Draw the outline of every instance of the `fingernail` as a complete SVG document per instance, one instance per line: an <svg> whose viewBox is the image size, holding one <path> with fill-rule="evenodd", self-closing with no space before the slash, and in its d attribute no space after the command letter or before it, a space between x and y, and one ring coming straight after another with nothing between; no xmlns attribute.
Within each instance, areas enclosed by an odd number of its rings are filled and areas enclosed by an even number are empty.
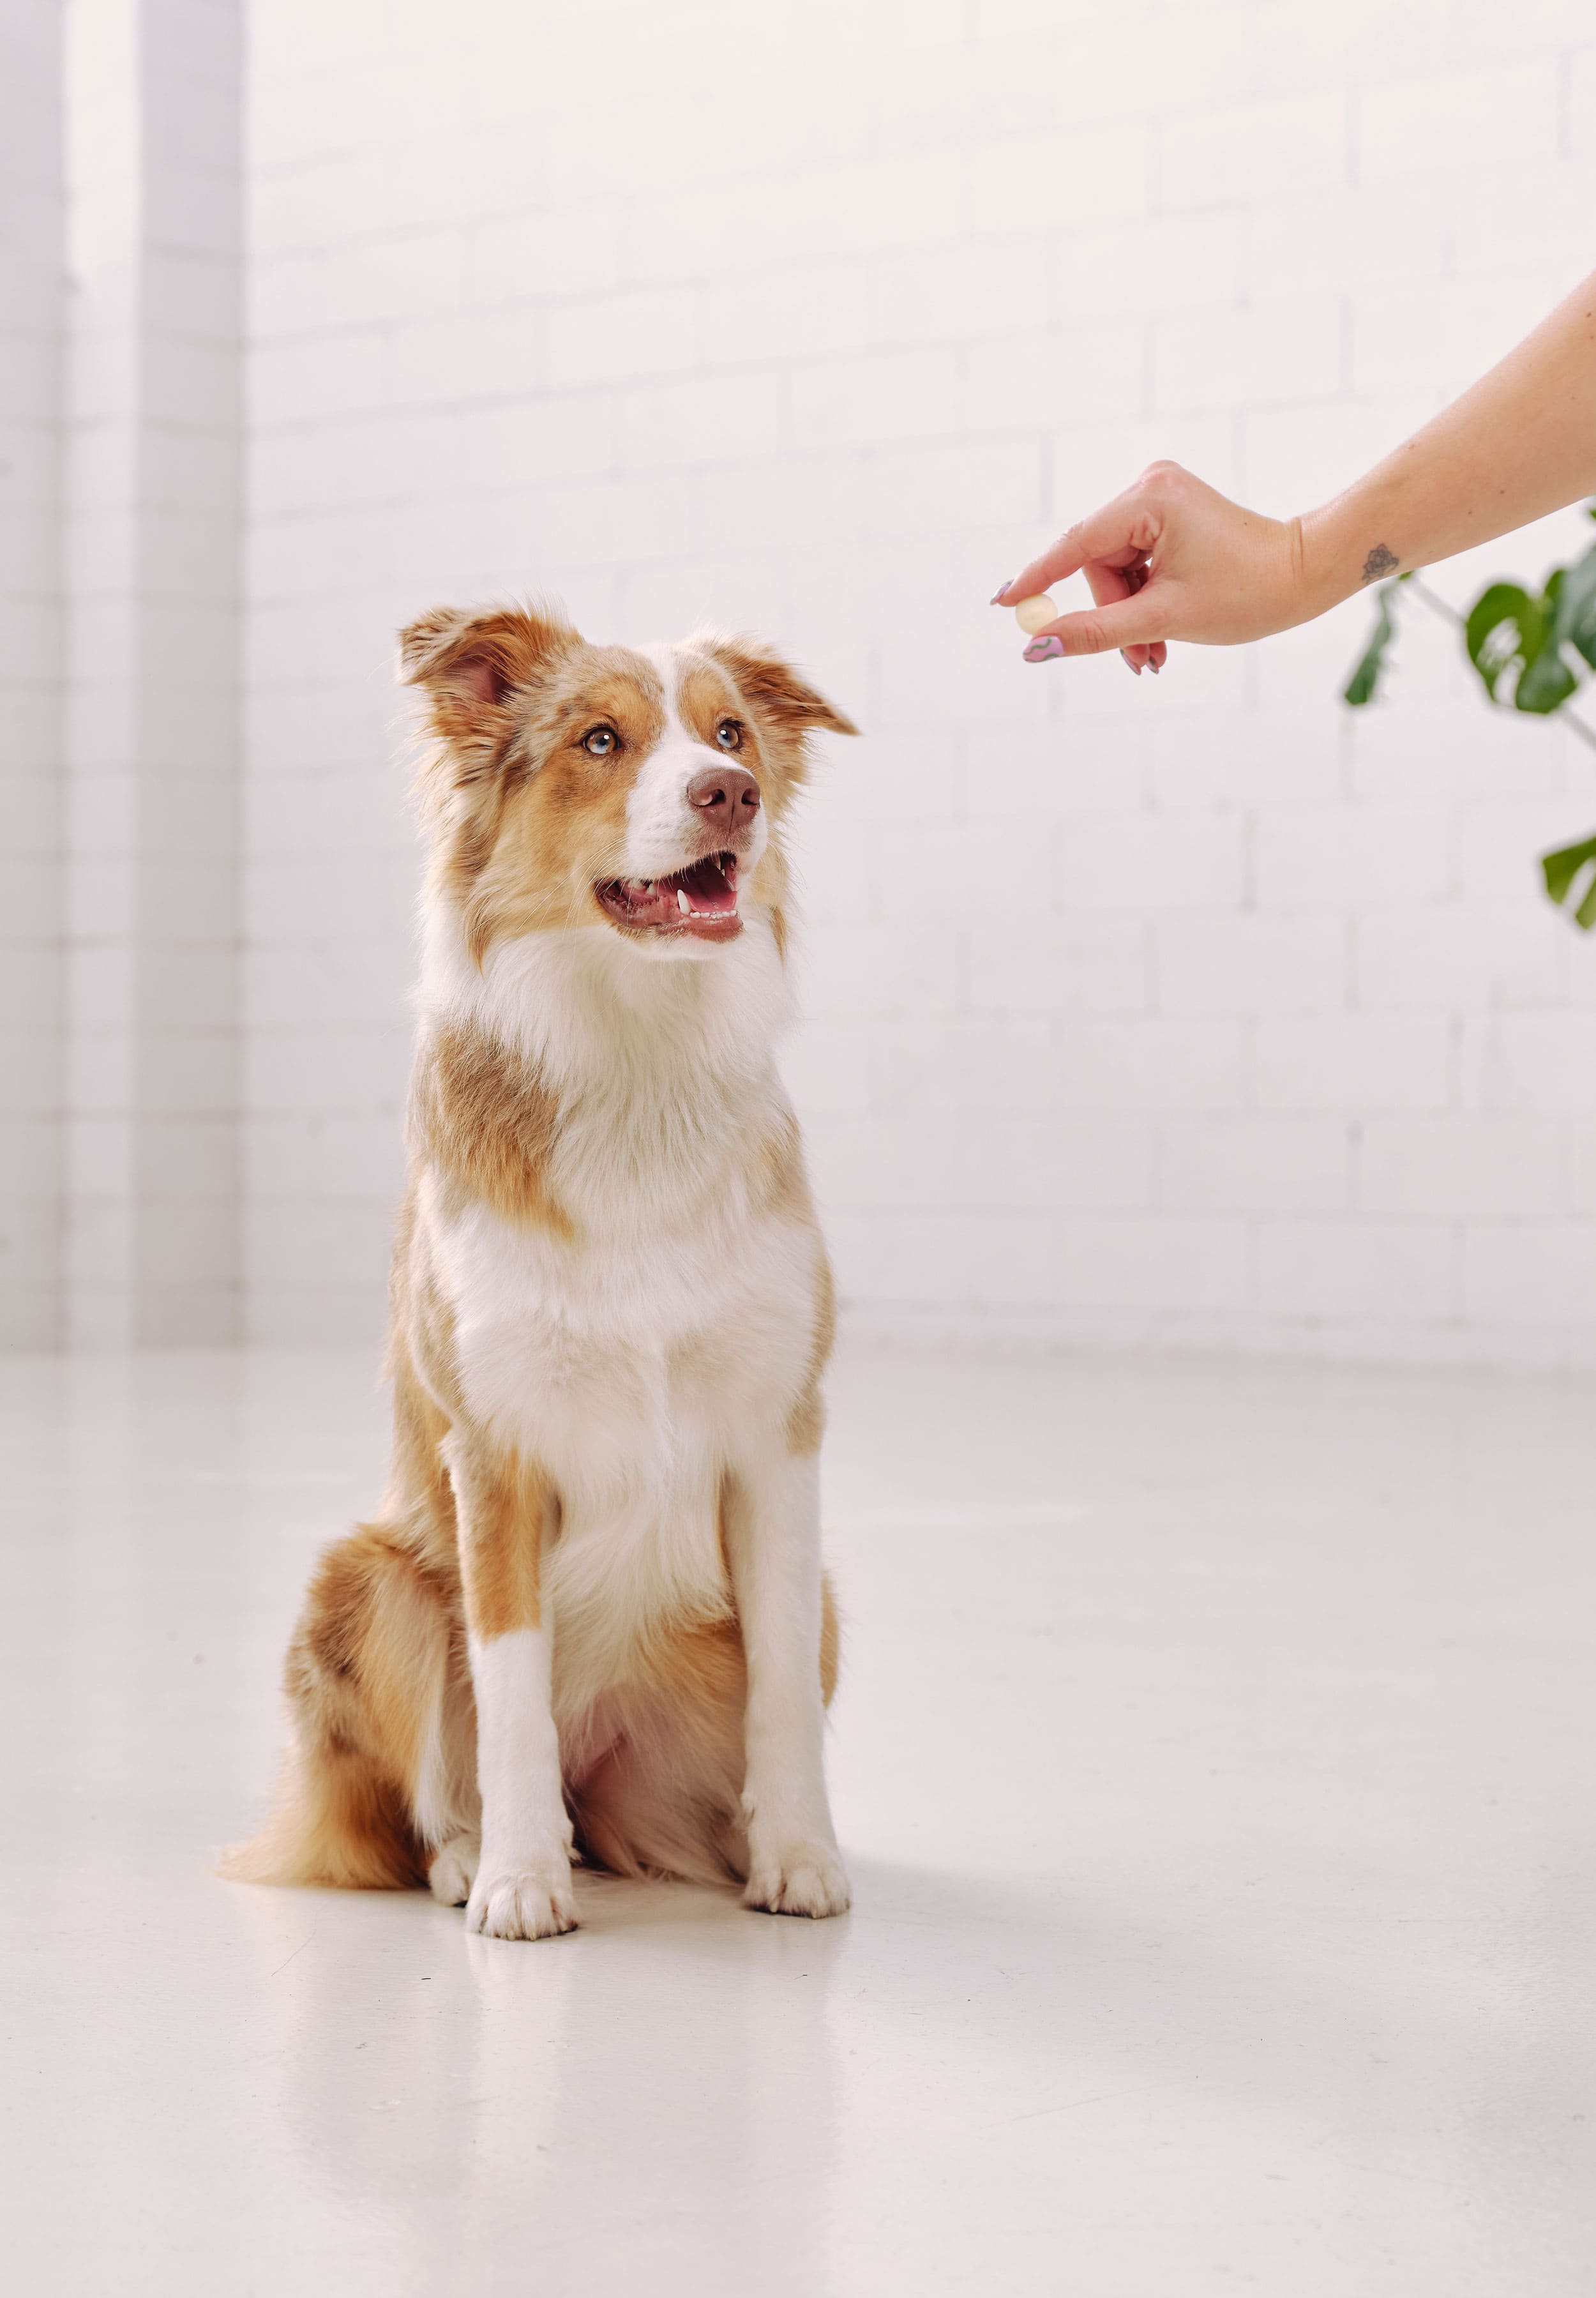
<svg viewBox="0 0 1596 2298"><path fill-rule="evenodd" d="M996 605L1002 603L1005 593L1011 584L1013 578L1008 578L1000 586L988 603Z"/></svg>
<svg viewBox="0 0 1596 2298"><path fill-rule="evenodd" d="M1147 666L1156 677L1160 673L1162 666L1158 661L1150 659Z"/></svg>
<svg viewBox="0 0 1596 2298"><path fill-rule="evenodd" d="M1132 661L1127 656L1125 658L1127 666L1132 673L1139 677L1141 674L1141 665Z"/></svg>
<svg viewBox="0 0 1596 2298"><path fill-rule="evenodd" d="M1065 650L1060 639L1055 635L1033 640L1023 650L1023 657L1027 662L1035 663L1064 657Z"/></svg>

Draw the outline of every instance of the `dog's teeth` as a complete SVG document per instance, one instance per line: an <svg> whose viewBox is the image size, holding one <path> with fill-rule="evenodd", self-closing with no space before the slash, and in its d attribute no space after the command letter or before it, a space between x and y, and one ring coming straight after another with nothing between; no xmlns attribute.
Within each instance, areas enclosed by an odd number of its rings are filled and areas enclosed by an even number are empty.
<svg viewBox="0 0 1596 2298"><path fill-rule="evenodd" d="M677 892L677 904L680 912L684 914L690 914L690 905L687 895L684 889L678 888Z"/></svg>

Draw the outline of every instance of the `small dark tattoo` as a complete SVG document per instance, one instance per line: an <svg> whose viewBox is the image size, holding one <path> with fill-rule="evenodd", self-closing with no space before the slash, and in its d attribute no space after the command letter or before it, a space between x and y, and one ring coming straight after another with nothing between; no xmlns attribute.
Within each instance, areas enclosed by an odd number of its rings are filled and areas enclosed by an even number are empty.
<svg viewBox="0 0 1596 2298"><path fill-rule="evenodd" d="M1361 582L1367 583L1388 574L1400 564L1399 558L1382 543L1374 547L1368 555L1363 566Z"/></svg>

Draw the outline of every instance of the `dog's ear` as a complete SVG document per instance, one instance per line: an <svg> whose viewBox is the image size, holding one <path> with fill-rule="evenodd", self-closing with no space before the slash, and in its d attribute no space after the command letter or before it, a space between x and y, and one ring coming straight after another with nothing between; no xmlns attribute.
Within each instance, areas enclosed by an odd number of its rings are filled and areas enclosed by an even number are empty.
<svg viewBox="0 0 1596 2298"><path fill-rule="evenodd" d="M532 690L577 640L577 633L558 616L530 609L511 608L485 610L435 609L407 625L399 634L401 674L404 682L420 686L428 696L430 731L450 747L462 778L484 772L500 756L515 731L517 698Z"/></svg>
<svg viewBox="0 0 1596 2298"><path fill-rule="evenodd" d="M750 708L779 732L798 740L815 728L851 736L860 731L764 640L755 636L707 631L697 633L684 643L709 656L730 677Z"/></svg>

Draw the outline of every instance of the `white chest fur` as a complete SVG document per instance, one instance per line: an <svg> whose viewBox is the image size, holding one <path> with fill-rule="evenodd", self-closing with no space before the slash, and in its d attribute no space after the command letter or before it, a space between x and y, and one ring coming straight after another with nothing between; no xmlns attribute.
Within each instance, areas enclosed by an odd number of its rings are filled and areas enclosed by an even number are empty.
<svg viewBox="0 0 1596 2298"><path fill-rule="evenodd" d="M552 1197L570 1214L571 1235L508 1220L479 1203L448 1210L425 1174L418 1200L453 1318L457 1376L470 1418L499 1443L542 1464L561 1496L561 1528L545 1570L545 1591L555 1625L557 1705L568 1711L624 1678L639 1640L666 1619L723 1614L728 1601L718 1512L723 1478L781 1444L784 1419L803 1382L812 1339L818 1237L807 1222L766 1203L760 1154L787 1117L768 1043L785 1003L770 997L766 960L724 968L741 996L724 997L721 966L642 970L652 1013L579 1006L593 986L539 950L474 982L473 1014L530 1054L559 1090L564 1112L550 1173ZM600 1033L583 1060L584 1026Z"/></svg>

